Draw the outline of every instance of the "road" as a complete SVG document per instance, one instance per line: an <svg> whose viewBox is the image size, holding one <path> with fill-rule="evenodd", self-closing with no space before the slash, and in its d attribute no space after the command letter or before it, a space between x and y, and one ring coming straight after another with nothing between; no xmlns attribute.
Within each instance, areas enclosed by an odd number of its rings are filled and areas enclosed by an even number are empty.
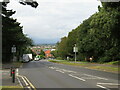
<svg viewBox="0 0 120 90"><path fill-rule="evenodd" d="M24 63L23 65L19 70L19 74L22 75L26 76L31 83L37 88L99 88L105 90L103 89L109 90L113 90L109 88L116 88L115 90L118 90L119 85L118 82L118 75L113 73L101 71L94 70L81 67L73 66L66 65L53 63L46 60L42 60L38 61L32 61L28 63Z"/></svg>

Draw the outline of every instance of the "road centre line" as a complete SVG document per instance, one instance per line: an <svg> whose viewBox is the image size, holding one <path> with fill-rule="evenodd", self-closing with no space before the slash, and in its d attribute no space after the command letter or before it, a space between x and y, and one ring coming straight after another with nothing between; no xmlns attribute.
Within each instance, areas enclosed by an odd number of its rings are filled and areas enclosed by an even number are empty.
<svg viewBox="0 0 120 90"><path fill-rule="evenodd" d="M69 72L76 73L78 72L68 70L62 69L60 69L66 72Z"/></svg>
<svg viewBox="0 0 120 90"><path fill-rule="evenodd" d="M70 76L83 81L87 81L83 79L76 76L74 76L70 74L67 74Z"/></svg>
<svg viewBox="0 0 120 90"><path fill-rule="evenodd" d="M99 78L95 78L91 77L93 78L89 77L82 77L80 78L87 79L97 79Z"/></svg>
<svg viewBox="0 0 120 90"><path fill-rule="evenodd" d="M63 73L65 72L58 70L57 70L56 71Z"/></svg>
<svg viewBox="0 0 120 90"><path fill-rule="evenodd" d="M101 85L95 85L97 86L104 89L109 90L111 90Z"/></svg>
<svg viewBox="0 0 120 90"><path fill-rule="evenodd" d="M100 77L87 74L83 74L87 76L95 77L99 79L108 80L108 79Z"/></svg>
<svg viewBox="0 0 120 90"><path fill-rule="evenodd" d="M78 72L68 70L62 69L55 67L49 67L50 69L54 69L59 70L65 72L77 73Z"/></svg>
<svg viewBox="0 0 120 90"><path fill-rule="evenodd" d="M54 67L49 67L50 69L54 69Z"/></svg>

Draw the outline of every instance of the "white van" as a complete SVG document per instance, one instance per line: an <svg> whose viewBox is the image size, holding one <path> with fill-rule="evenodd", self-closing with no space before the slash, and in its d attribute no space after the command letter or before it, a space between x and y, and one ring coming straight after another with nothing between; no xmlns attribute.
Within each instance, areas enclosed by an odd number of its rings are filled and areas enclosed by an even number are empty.
<svg viewBox="0 0 120 90"><path fill-rule="evenodd" d="M30 62L28 61L32 60L32 54L23 54L23 62Z"/></svg>

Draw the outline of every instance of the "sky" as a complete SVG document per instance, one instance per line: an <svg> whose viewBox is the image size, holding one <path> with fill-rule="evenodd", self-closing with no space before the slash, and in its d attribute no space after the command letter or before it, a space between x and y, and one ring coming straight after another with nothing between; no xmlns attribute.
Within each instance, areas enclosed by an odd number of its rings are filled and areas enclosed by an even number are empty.
<svg viewBox="0 0 120 90"><path fill-rule="evenodd" d="M84 20L88 18L93 14L96 12L98 12L98 5L101 5L100 1L96 0L58 0L36 0L39 4L40 5L36 8L32 8L31 6L27 5L22 5L18 3L18 0L11 0L10 4L8 4L8 9L12 9L17 12L12 16L12 17L18 20L17 21L21 23L21 26L23 26L23 33L28 35L28 37L29 37L33 40L35 44L44 44L57 43L63 37L69 35L67 34L81 24Z"/></svg>

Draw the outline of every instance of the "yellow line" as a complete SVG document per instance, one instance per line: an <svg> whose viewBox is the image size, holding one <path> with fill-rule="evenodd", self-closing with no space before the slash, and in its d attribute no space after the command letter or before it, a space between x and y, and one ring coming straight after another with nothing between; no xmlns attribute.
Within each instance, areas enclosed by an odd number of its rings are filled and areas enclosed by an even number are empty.
<svg viewBox="0 0 120 90"><path fill-rule="evenodd" d="M17 75L22 78L22 79L26 85L27 87L29 85L21 75Z"/></svg>
<svg viewBox="0 0 120 90"><path fill-rule="evenodd" d="M30 81L24 76L24 77L33 89L36 90L36 89Z"/></svg>
<svg viewBox="0 0 120 90"><path fill-rule="evenodd" d="M19 75L17 75L23 79L23 77L24 77L33 89L36 90L36 89L30 81L24 76ZM24 79L23 81L26 83L26 81ZM27 83L26 85L28 85Z"/></svg>

